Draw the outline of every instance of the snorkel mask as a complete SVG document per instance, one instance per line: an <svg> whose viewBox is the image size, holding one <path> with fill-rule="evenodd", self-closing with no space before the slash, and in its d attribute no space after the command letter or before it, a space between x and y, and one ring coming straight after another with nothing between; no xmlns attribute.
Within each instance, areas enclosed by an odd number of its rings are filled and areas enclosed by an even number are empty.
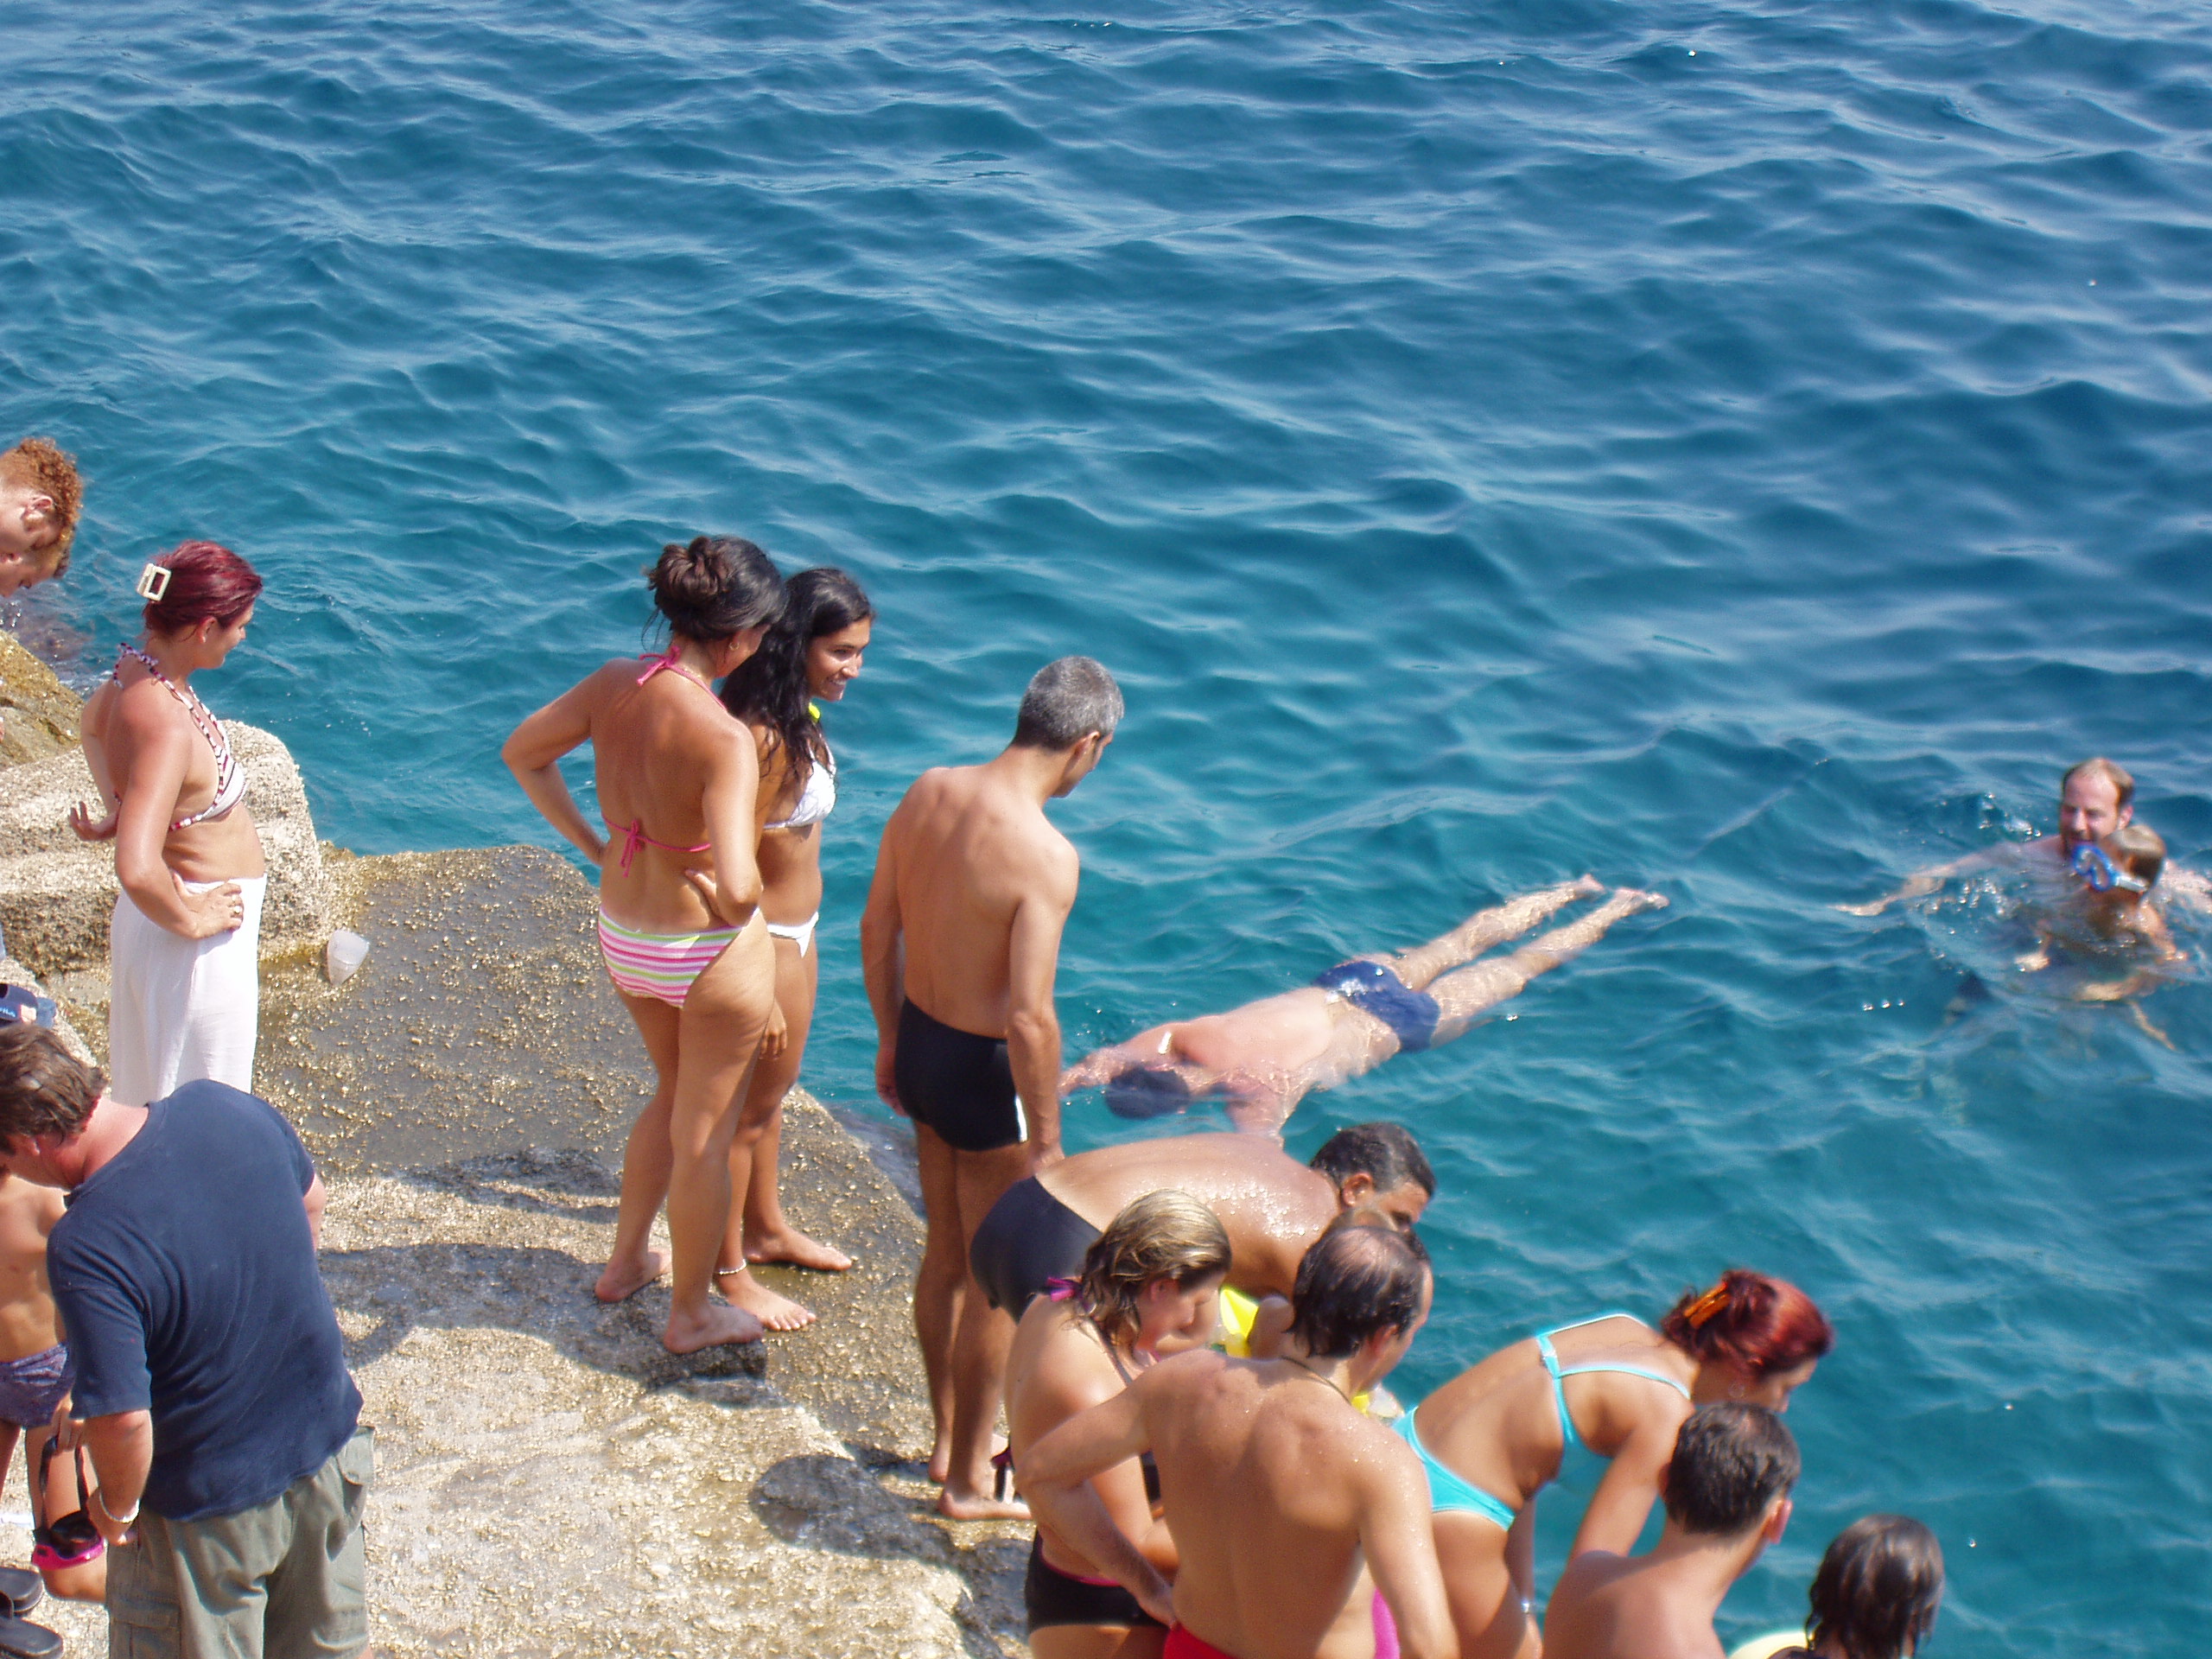
<svg viewBox="0 0 2212 1659"><path fill-rule="evenodd" d="M2075 849L2072 860L2072 868L2093 891L2101 893L2116 890L2139 894L2147 891L2151 884L2133 874L2123 872L2100 846L2085 842Z"/></svg>

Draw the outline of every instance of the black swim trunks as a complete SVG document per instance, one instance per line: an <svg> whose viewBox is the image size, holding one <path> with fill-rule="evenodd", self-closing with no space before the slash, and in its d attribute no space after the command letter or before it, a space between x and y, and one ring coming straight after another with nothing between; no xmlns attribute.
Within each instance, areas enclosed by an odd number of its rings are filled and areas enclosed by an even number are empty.
<svg viewBox="0 0 2212 1659"><path fill-rule="evenodd" d="M982 1153L1021 1143L1028 1139L1025 1113L1015 1092L1005 1039L977 1035L943 1024L908 1001L902 1004L894 1069L900 1104L914 1122L929 1126L952 1147Z"/></svg>
<svg viewBox="0 0 2212 1659"><path fill-rule="evenodd" d="M1082 1271L1086 1253L1101 1232L1051 1193L1035 1177L1014 1183L993 1206L976 1232L970 1249L970 1270L991 1304L1019 1319L1034 1298L1045 1293L1049 1278L1077 1276Z"/></svg>
<svg viewBox="0 0 2212 1659"><path fill-rule="evenodd" d="M1043 1559L1041 1541L1034 1539L1023 1587L1028 1632L1058 1625L1097 1625L1161 1629L1130 1592L1116 1582L1098 1586L1061 1572Z"/></svg>
<svg viewBox="0 0 2212 1659"><path fill-rule="evenodd" d="M1430 1047L1441 1014L1438 1002L1428 994L1410 989L1390 967L1370 960L1355 960L1338 965L1314 979L1313 985L1333 994L1384 1023L1397 1037L1402 1052L1414 1052Z"/></svg>

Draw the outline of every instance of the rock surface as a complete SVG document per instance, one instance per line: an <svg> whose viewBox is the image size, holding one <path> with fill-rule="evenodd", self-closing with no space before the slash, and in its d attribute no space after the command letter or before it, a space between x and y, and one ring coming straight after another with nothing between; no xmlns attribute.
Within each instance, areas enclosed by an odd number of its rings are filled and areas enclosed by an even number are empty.
<svg viewBox="0 0 2212 1659"><path fill-rule="evenodd" d="M67 828L67 812L77 802L97 802L97 791L81 748L73 747L0 772L0 921L11 950L41 975L105 970L108 924L118 891L111 845L83 842ZM302 780L287 747L272 734L227 720L221 724L247 779L246 804L255 817L270 874L261 940L264 957L317 947L330 931L332 895Z"/></svg>
<svg viewBox="0 0 2212 1659"><path fill-rule="evenodd" d="M1027 1528L943 1522L924 1471L931 1421L912 1336L909 1294L921 1228L898 1188L822 1106L797 1090L785 1103L784 1197L795 1221L856 1257L847 1275L761 1268L764 1279L822 1315L817 1325L696 1361L673 1360L657 1339L669 1298L665 1281L611 1309L589 1289L613 1236L620 1145L652 1082L635 1033L596 960L593 888L563 860L531 848L361 859L317 846L296 771L275 738L231 724L272 868L257 1088L299 1125L330 1185L322 1263L379 1446L368 1530L373 1638L391 1656L1018 1656ZM79 753L63 750L0 772L0 914L17 957L0 974L41 979L84 1029L67 1034L104 1057L110 855L69 837L61 814L91 784ZM325 984L316 949L334 925L363 933L372 954L344 988ZM37 1614L84 1655L105 1646L102 1610L48 1602ZM0 1513L0 1557L27 1560L29 1536ZM25 1507L19 1466L0 1509Z"/></svg>
<svg viewBox="0 0 2212 1659"><path fill-rule="evenodd" d="M12 766L54 754L78 745L81 701L49 667L6 633L0 632L0 766Z"/></svg>

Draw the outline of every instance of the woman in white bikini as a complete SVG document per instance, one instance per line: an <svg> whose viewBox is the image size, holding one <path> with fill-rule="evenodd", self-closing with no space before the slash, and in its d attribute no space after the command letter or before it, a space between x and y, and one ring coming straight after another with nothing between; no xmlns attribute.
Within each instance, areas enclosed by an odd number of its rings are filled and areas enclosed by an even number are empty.
<svg viewBox="0 0 2212 1659"><path fill-rule="evenodd" d="M213 542L189 541L144 567L139 583L145 628L137 645L124 645L113 675L86 703L81 723L85 754L103 801L98 817L81 802L69 813L70 828L85 841L114 840L119 893L111 920L109 1092L122 1103L146 1105L191 1081L210 1078L251 1091L257 1033L259 928L266 882L263 849L245 799L245 779L224 733L188 683L194 672L219 668L245 636L263 582L242 557Z"/></svg>
<svg viewBox="0 0 2212 1659"><path fill-rule="evenodd" d="M815 942L823 893L821 828L836 804L836 766L821 728L819 704L838 702L861 671L875 613L862 589L842 570L823 566L798 572L785 581L785 609L757 653L728 675L721 693L725 706L753 731L760 768L762 912L775 946L778 1006L787 1029L783 1048L756 1066L731 1147L732 1211L716 1273L726 1297L754 1313L770 1329L793 1329L813 1320L811 1312L758 1283L748 1264L780 1261L817 1270L842 1271L852 1266L849 1256L797 1230L784 1216L778 1190L781 1103L798 1076L816 1000L819 959Z"/></svg>
<svg viewBox="0 0 2212 1659"><path fill-rule="evenodd" d="M1506 1659L1538 1653L1538 1629L1528 1609L1533 1593L1535 1497L1576 1460L1605 1463L1572 1548L1630 1553L1645 1522L1681 1422L1698 1406L1733 1399L1781 1411L1834 1344L1833 1328L1810 1297L1786 1281L1732 1268L1703 1294L1685 1294L1654 1329L1626 1313L1611 1313L1548 1329L1493 1354L1440 1388L1394 1425L1421 1459L1429 1478L1435 1540L1464 1659Z"/></svg>
<svg viewBox="0 0 2212 1659"><path fill-rule="evenodd" d="M620 1301L672 1268L673 1296L664 1344L676 1354L759 1338L764 1327L752 1312L713 1300L714 1265L730 1208L729 1147L755 1056L780 1044L772 950L759 906L761 887L756 859L758 769L750 734L722 708L709 685L753 655L782 606L782 583L762 550L742 537L704 537L664 549L649 582L671 637L664 653L610 663L520 724L502 754L538 810L601 870L600 943L609 976L645 1039L659 1084L627 1141L613 1254L595 1289L601 1301ZM559 759L588 741L593 745L596 789L609 832L602 837L582 815L558 771ZM665 1196L672 1253L652 1249L650 1229Z"/></svg>

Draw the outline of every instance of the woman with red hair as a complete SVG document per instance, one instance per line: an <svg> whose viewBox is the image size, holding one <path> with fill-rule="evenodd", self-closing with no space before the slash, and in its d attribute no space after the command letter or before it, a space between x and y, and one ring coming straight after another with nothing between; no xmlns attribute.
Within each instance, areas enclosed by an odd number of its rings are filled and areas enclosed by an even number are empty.
<svg viewBox="0 0 2212 1659"><path fill-rule="evenodd" d="M111 925L110 1093L124 1104L149 1104L189 1082L208 1077L251 1091L258 1011L258 938L266 870L255 823L245 803L245 779L224 732L188 684L194 672L219 668L245 636L263 582L245 560L213 542L191 541L144 566L137 591L147 601L140 643L124 645L112 677L87 702L82 720L83 747L105 810L97 819L82 803L70 813L71 828L84 840L114 840L119 893Z"/></svg>
<svg viewBox="0 0 2212 1659"><path fill-rule="evenodd" d="M1571 1552L1630 1552L1647 1519L1681 1423L1699 1406L1733 1399L1782 1411L1834 1344L1833 1327L1808 1296L1788 1282L1734 1268L1704 1294L1684 1293L1656 1330L1627 1313L1611 1313L1549 1329L1491 1355L1436 1391L1395 1425L1423 1461L1430 1483L1433 1531L1464 1659L1533 1659L1541 1645L1529 1604L1533 1594L1535 1497L1578 1455L1609 1461L1586 1510Z"/></svg>

